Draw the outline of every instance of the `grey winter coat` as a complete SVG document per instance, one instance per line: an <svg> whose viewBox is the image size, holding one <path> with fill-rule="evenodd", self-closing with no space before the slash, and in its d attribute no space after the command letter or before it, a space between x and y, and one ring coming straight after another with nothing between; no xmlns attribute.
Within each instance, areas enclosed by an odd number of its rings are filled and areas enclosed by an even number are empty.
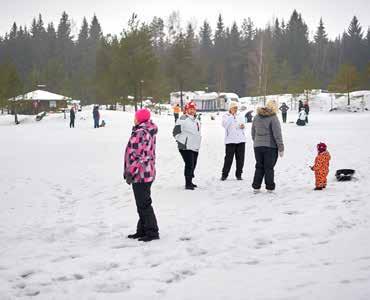
<svg viewBox="0 0 370 300"><path fill-rule="evenodd" d="M277 116L275 112L270 109L266 107L257 109L257 114L254 118L252 124L252 128L251 133L254 144L254 148L259 147L263 147L278 148L279 153L280 152L284 151L284 147L281 129L280 123Z"/></svg>

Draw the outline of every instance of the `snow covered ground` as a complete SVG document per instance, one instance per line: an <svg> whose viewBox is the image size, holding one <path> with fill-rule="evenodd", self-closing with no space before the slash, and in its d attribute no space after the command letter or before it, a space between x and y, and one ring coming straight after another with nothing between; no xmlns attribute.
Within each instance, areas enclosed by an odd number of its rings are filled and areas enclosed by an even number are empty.
<svg viewBox="0 0 370 300"><path fill-rule="evenodd" d="M250 186L254 169L252 142L248 139L243 182L237 181L231 175L226 182L219 181L224 156L223 131L220 125L220 116L213 122L207 114L203 115L203 142L195 179L200 188L195 191L184 191L183 165L172 136L173 119L169 115L153 117L159 128L157 154L158 177L152 188L154 206L160 228L161 240L145 243L126 239L126 235L134 232L137 218L132 191L122 180L122 152L129 136L133 114L114 111L101 111L108 127L93 130L91 111L77 113L76 129L69 129L62 115L51 115L38 122L29 117L22 117L21 125L13 126L11 116L0 116L0 179L0 299L84 299L357 299L370 299L370 113L339 113L311 112L309 126L299 128L293 123L282 124L286 148L285 155L276 166L276 194L253 194ZM313 191L315 177L309 168L315 156L315 146L319 141L327 142L332 157L328 188L324 191ZM352 168L356 170L356 181L338 183L334 177L335 169ZM296 113L289 113L288 121L296 121ZM246 125L249 137L250 123Z"/></svg>

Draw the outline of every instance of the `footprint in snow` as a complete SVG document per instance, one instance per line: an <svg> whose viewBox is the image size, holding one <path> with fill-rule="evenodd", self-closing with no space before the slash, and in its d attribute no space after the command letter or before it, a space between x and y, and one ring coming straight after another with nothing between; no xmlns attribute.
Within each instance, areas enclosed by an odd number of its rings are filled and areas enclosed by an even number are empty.
<svg viewBox="0 0 370 300"><path fill-rule="evenodd" d="M99 284L95 286L95 291L99 293L120 293L128 291L130 289L130 285L126 282L118 282L116 283L105 283Z"/></svg>
<svg viewBox="0 0 370 300"><path fill-rule="evenodd" d="M263 222L263 223L267 222L271 222L273 220L270 218L260 218L262 219L257 219L253 222L258 223Z"/></svg>

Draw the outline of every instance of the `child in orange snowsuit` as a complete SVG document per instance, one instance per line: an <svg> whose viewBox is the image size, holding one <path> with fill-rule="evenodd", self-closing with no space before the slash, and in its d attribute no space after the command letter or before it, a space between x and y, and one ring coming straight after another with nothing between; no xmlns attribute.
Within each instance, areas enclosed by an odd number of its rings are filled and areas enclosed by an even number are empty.
<svg viewBox="0 0 370 300"><path fill-rule="evenodd" d="M331 158L330 154L327 150L327 146L323 143L319 143L317 146L318 154L315 159L315 163L313 164L315 165L310 168L315 172L315 184L316 186L314 190L321 190L326 187L327 183L327 176L329 172L329 162Z"/></svg>

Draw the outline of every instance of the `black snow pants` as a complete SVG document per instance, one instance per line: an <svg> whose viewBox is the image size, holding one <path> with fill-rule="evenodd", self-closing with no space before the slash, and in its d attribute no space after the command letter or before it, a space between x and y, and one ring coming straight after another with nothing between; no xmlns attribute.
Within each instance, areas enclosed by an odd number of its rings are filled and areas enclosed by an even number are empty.
<svg viewBox="0 0 370 300"><path fill-rule="evenodd" d="M287 113L286 112L284 113L283 111L282 116L283 123L286 123L287 117Z"/></svg>
<svg viewBox="0 0 370 300"><path fill-rule="evenodd" d="M152 205L151 192L151 188L152 182L148 183L133 183L132 186L136 202L137 210L139 216L139 220L137 224L137 233L142 236L159 237L159 231L155 214Z"/></svg>
<svg viewBox="0 0 370 300"><path fill-rule="evenodd" d="M266 147L256 147L254 149L256 162L255 171L252 187L255 189L260 189L264 177L267 190L275 190L274 173L274 167L277 161L278 155L278 149L274 148Z"/></svg>
<svg viewBox="0 0 370 300"><path fill-rule="evenodd" d="M225 150L225 154L224 165L222 171L222 177L223 177L227 178L232 165L234 156L235 156L236 162L236 174L235 172L236 178L241 177L243 170L245 155L245 143L240 143L236 144L226 144Z"/></svg>
<svg viewBox="0 0 370 300"><path fill-rule="evenodd" d="M180 153L184 161L185 165L184 169L184 173L186 185L191 185L192 181L192 178L194 178L194 171L196 167L197 163L198 156L198 152L197 152L190 150L179 150Z"/></svg>

